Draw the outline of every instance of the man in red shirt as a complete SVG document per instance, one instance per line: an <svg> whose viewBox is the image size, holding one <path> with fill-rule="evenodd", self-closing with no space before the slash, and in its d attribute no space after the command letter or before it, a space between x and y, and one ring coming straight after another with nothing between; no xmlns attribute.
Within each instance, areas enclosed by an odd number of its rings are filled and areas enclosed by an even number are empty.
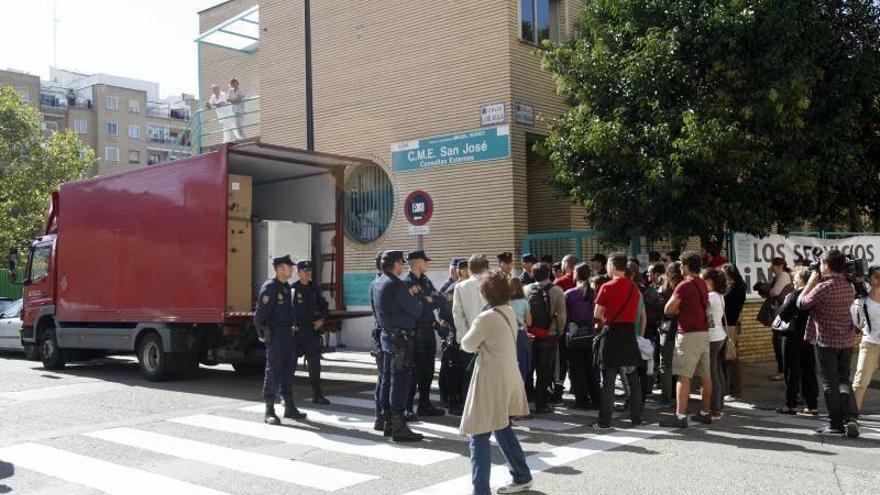
<svg viewBox="0 0 880 495"><path fill-rule="evenodd" d="M665 306L665 314L678 316L678 326L675 344L675 352L671 374L679 376L676 390L677 400L676 412L672 417L660 421L660 427L688 427L688 421L686 416L691 388L691 380L694 375L700 376L702 392L702 410L690 418L695 421L707 424L713 422L710 413L712 390L710 371L710 352L707 313L709 304L707 284L700 278L701 257L699 253L691 251L682 255L682 271L685 278L676 288L672 296Z"/></svg>
<svg viewBox="0 0 880 495"><path fill-rule="evenodd" d="M608 263L608 270L613 279L602 286L598 293L594 312L595 320L603 328L604 339L600 346L600 365L602 376L602 392L599 419L593 426L594 430L604 431L611 428L610 424L613 408L616 376L622 368L626 376L630 392L629 404L631 421L633 425L641 424L642 405L641 388L636 367L639 363L640 354L636 342L635 322L639 311L640 290L626 275L628 258L623 252L612 253Z"/></svg>
<svg viewBox="0 0 880 495"><path fill-rule="evenodd" d="M562 267L563 275L555 280L554 284L566 291L576 287L576 283L574 279L574 270L579 260L573 255L566 255L562 261Z"/></svg>

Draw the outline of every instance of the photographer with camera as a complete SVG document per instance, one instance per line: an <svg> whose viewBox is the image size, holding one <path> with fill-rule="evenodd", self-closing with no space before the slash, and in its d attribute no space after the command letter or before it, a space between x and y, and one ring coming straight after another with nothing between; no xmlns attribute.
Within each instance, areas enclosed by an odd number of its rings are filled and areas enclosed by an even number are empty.
<svg viewBox="0 0 880 495"><path fill-rule="evenodd" d="M805 340L816 346L816 355L820 370L824 395L830 418L830 425L821 429L819 433L845 434L849 437L859 437L859 425L854 419L858 414L850 400L852 389L850 381L850 370L855 332L850 309L856 294L852 284L846 277L847 260L839 250L833 249L822 255L821 272L815 268L815 264L811 266L812 273L806 286L798 299L798 308L811 311L805 334Z"/></svg>

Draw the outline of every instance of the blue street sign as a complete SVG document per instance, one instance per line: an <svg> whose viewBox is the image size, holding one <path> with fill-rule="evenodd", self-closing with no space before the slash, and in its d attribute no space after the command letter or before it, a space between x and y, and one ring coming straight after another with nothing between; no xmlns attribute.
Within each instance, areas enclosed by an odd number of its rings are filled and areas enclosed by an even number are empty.
<svg viewBox="0 0 880 495"><path fill-rule="evenodd" d="M510 157L510 146L509 125L503 125L468 132L408 141L393 144L391 148L392 168L394 172L404 172L427 169L440 166L466 164L490 160L504 159Z"/></svg>

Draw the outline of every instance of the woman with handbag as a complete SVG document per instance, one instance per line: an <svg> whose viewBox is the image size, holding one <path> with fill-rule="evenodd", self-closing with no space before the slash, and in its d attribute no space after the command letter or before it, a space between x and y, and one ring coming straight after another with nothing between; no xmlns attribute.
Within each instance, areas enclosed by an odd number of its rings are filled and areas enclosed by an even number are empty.
<svg viewBox="0 0 880 495"><path fill-rule="evenodd" d="M724 265L722 269L728 279L728 289L724 295L725 312L727 339L724 349L724 360L723 367L727 381L728 395L724 396L725 401L732 401L739 400L742 392L742 382L738 348L739 335L741 331L740 318L746 299L747 286L739 271L735 265L729 263Z"/></svg>
<svg viewBox="0 0 880 495"><path fill-rule="evenodd" d="M566 310L568 318L567 330L568 348L569 374L571 386L575 399L574 407L582 409L598 409L601 402L599 372L592 359L593 349L593 340L595 336L594 321L594 301L595 293L590 283L591 269L588 263L581 263L575 269L575 279L578 286L565 292Z"/></svg>
<svg viewBox="0 0 880 495"><path fill-rule="evenodd" d="M726 290L727 281L725 275L719 270L710 268L702 270L701 277L706 283L709 293L709 306L707 314L709 326L710 360L710 374L712 381L711 416L719 420L723 415L724 405L723 399L727 389L726 378L723 368L723 361L724 347L727 337L725 321L725 307L722 295Z"/></svg>
<svg viewBox="0 0 880 495"><path fill-rule="evenodd" d="M807 283L809 277L805 267L797 267L794 273L794 291L788 294L772 325L773 331L780 336L785 384L785 406L777 409L776 413L793 415L797 414L798 395L802 397L807 407L803 412L810 415L818 415L818 399L819 387L816 372L815 352L812 344L805 341L805 331L810 311L797 308L797 300Z"/></svg>
<svg viewBox="0 0 880 495"><path fill-rule="evenodd" d="M470 452L473 488L476 495L487 495L491 493L490 480L491 466L490 439L493 433L513 478L512 483L499 489L497 493L516 493L530 489L532 485L532 476L519 442L511 427L510 418L529 415L529 408L516 358L517 320L514 311L508 303L510 299L509 277L496 269L482 274L480 282L480 291L490 307L480 313L461 340L462 350L476 354L475 362L460 427L461 434L470 436Z"/></svg>
<svg viewBox="0 0 880 495"><path fill-rule="evenodd" d="M665 315L662 320L660 326L660 353L659 372L661 395L655 402L658 406L665 407L673 405L675 400L675 380L671 370L675 347L675 340L678 324L678 318L674 315ZM683 280L680 262L669 263L666 269L662 294L662 299L664 306L671 297L677 285Z"/></svg>

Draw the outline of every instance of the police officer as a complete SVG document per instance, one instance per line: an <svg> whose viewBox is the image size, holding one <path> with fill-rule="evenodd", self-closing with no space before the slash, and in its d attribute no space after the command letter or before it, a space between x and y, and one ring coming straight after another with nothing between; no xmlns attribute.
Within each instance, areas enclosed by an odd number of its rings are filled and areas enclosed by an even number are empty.
<svg viewBox="0 0 880 495"><path fill-rule="evenodd" d="M266 363L263 393L266 408L264 421L271 425L280 425L282 421L275 415L274 404L279 387L284 404L284 417L290 419L302 419L307 416L296 409L293 399L293 376L295 365L296 341L294 335L294 310L291 299L291 287L288 282L292 275L294 262L288 256L273 259L276 276L265 281L260 289L254 317L254 322L260 341L266 344Z"/></svg>
<svg viewBox="0 0 880 495"><path fill-rule="evenodd" d="M530 253L526 253L522 255L521 261L523 272L520 276L520 280L521 280L524 287L528 285L536 282L531 273L534 266L538 261L537 257Z"/></svg>
<svg viewBox="0 0 880 495"><path fill-rule="evenodd" d="M385 427L385 417L383 413L383 404L381 395L384 371L384 354L382 350L381 342L382 328L377 317L377 311L374 302L373 287L382 275L382 258L384 255L384 251L379 251L376 256L375 263L377 273L375 278L371 283L370 287L371 305L375 319L375 323L372 335L373 343L373 351L377 368L377 380L374 394L376 411L376 417L374 425L374 430L379 431L384 431Z"/></svg>
<svg viewBox="0 0 880 495"><path fill-rule="evenodd" d="M413 368L414 336L417 318L422 314L421 304L416 296L419 289L409 286L399 278L403 272L404 257L402 251L386 251L382 259L383 274L373 285L372 290L373 304L376 318L382 329L382 342L384 373L382 381L382 400L385 419L384 436L390 436L394 442L419 441L423 439L422 435L412 432L407 425L404 413L409 391Z"/></svg>
<svg viewBox="0 0 880 495"><path fill-rule="evenodd" d="M497 255L498 265L499 269L509 277L513 276L512 275L513 267L513 254L510 252L503 252Z"/></svg>
<svg viewBox="0 0 880 495"><path fill-rule="evenodd" d="M458 263L463 259L459 257L453 257L451 261L449 269L450 271L450 276L444 283L439 290L440 294L445 294L449 288L459 281Z"/></svg>
<svg viewBox="0 0 880 495"><path fill-rule="evenodd" d="M293 306L295 322L296 352L295 360L304 355L308 363L309 379L313 394L312 402L316 404L326 405L330 402L322 395L320 378L321 368L320 360L321 338L320 332L328 315L328 303L322 295L318 286L312 283L312 262L308 260L301 260L296 264L298 280L292 284L293 296Z"/></svg>
<svg viewBox="0 0 880 495"><path fill-rule="evenodd" d="M427 270L430 259L422 249L408 253L407 259L410 269L405 281L410 288L416 289L415 293L422 304L421 314L417 319L415 339L415 377L411 386L407 407L407 413L409 421L418 420L413 410L416 388L419 394L418 409L418 416L441 416L446 413L432 404L429 396L434 374L436 351L437 344L434 332L435 317L434 311L439 310L442 297L425 274Z"/></svg>

